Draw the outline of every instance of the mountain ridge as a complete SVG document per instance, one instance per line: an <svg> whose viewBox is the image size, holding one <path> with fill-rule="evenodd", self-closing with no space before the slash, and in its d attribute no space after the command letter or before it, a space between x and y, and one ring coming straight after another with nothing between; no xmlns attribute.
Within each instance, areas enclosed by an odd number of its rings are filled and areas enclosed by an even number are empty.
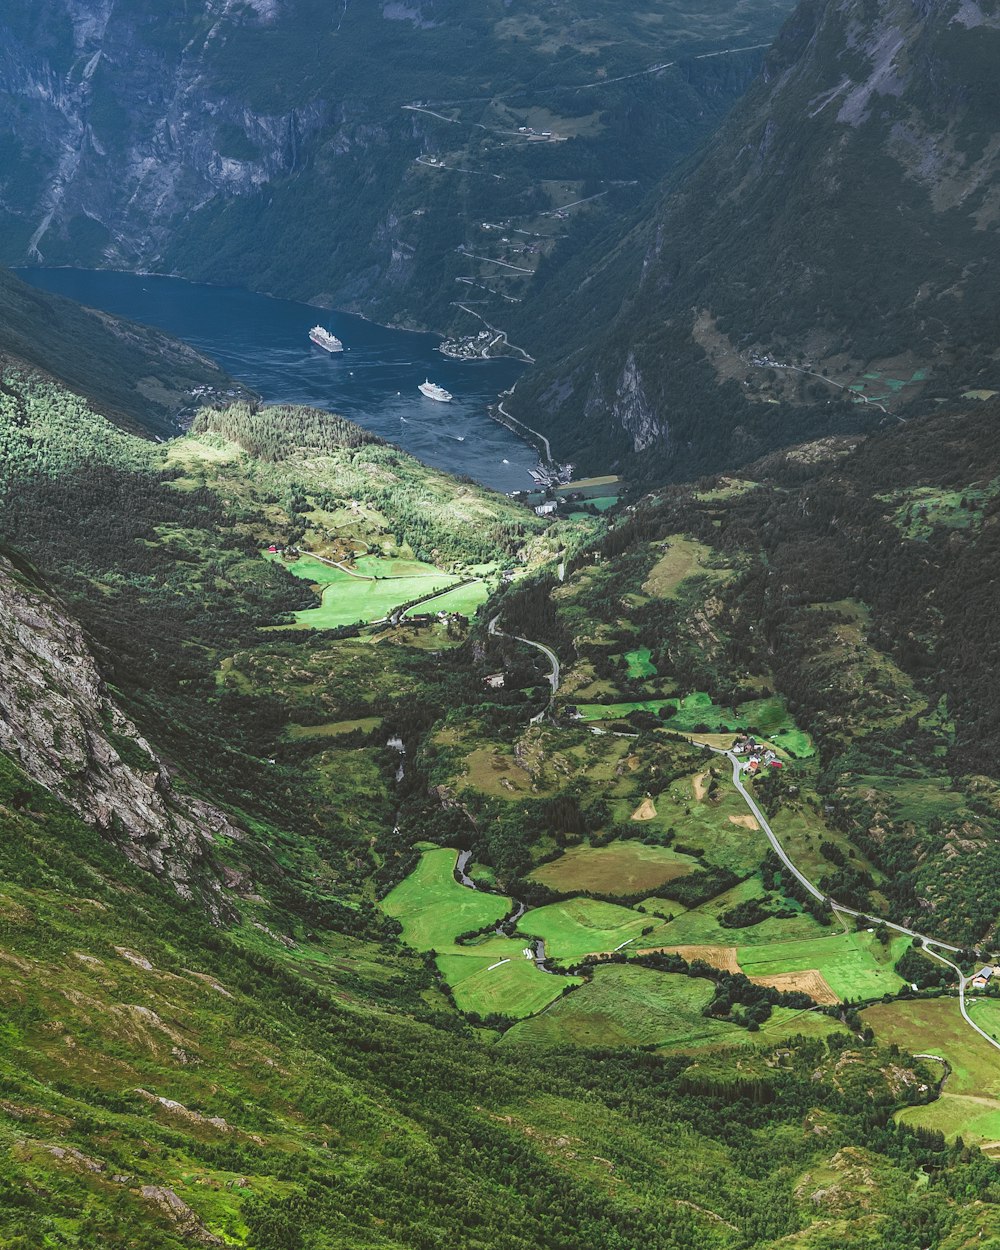
<svg viewBox="0 0 1000 1250"><path fill-rule="evenodd" d="M915 5L898 0L806 0L784 26L761 75L694 166L674 181L644 222L604 260L589 254L553 291L560 303L596 300L596 310L570 324L602 326L583 347L567 339L566 322L519 327L522 341L550 337L556 348L519 387L511 406L515 414L551 434L563 455L571 428L582 438L582 462L592 468L603 454L681 477L755 458L772 441L793 442L825 432L871 429L965 391L997 386L996 319L989 293L995 287L997 211L1000 204L1000 149L990 117L995 98L989 49L1000 50L1000 18L994 5Z"/></svg>

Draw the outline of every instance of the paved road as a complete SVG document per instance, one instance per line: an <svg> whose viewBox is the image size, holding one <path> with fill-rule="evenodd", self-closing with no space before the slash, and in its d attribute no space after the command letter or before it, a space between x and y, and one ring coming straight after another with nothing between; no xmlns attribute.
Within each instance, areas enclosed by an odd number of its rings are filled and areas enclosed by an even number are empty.
<svg viewBox="0 0 1000 1250"><path fill-rule="evenodd" d="M555 695L559 688L560 672L560 666L558 658L555 652L545 644L522 636L510 635L501 630L498 625L499 616L495 616L489 621L488 629L489 635L510 638L537 649L544 653L550 662L550 671L547 676L552 692L549 700L544 709L529 720L531 724L540 723L548 713Z"/></svg>
<svg viewBox="0 0 1000 1250"><path fill-rule="evenodd" d="M547 464L553 463L549 439L507 412L502 401L497 406L499 413L508 420L513 422L527 430L542 442L545 448L545 460Z"/></svg>
<svg viewBox="0 0 1000 1250"><path fill-rule="evenodd" d="M732 781L782 862L812 896L827 903L838 912L848 915L866 918L904 935L921 940L928 954L953 969L959 978L959 1002L961 1014L968 1026L993 1047L1000 1050L1000 1043L972 1020L966 1007L965 996L968 979L954 962L944 956L941 951L955 953L962 949L886 919L839 904L820 889L794 864L770 826L768 820L742 782L740 759L731 751L710 747L713 753L727 757L733 767ZM549 678L554 696L558 689L560 672L558 657L547 645L519 636L514 636L516 640L539 649L549 657L552 667ZM495 636L511 637L498 628L499 617L495 616L489 621L488 632ZM543 712L532 718L531 723L537 723L546 715L552 702L552 698Z"/></svg>
<svg viewBox="0 0 1000 1250"><path fill-rule="evenodd" d="M954 970L959 978L959 1004L961 1013L966 1023L986 1041L1000 1051L1000 1043L973 1021L969 1015L965 1001L966 988L969 980L955 963L939 952L944 951L954 953L962 949L888 920L844 906L829 898L803 874L791 860L771 828L766 818L742 782L740 759L731 752L711 748L715 753L725 755L733 765L733 784L742 796L768 839L772 847L783 863L810 894L816 898L827 902L839 912L853 916L864 916L884 925L893 931L915 938L920 938L928 954Z"/></svg>

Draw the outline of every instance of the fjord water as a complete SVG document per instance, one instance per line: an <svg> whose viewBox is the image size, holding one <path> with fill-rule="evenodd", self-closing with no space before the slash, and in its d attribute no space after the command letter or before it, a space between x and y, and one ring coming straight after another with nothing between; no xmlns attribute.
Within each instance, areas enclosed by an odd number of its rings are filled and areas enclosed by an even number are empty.
<svg viewBox="0 0 1000 1250"><path fill-rule="evenodd" d="M197 284L174 278L101 271L34 268L18 271L31 284L99 309L168 331L216 360L226 371L270 402L306 404L326 409L357 422L427 463L504 491L531 487L528 470L537 465L537 455L529 446L487 416L485 406L516 381L524 367L511 360L451 361L438 353L436 336L388 329L359 317L250 293L246 290ZM333 356L309 343L308 330L321 323L344 341L345 352ZM455 396L450 405L427 399L416 388L427 376Z"/></svg>

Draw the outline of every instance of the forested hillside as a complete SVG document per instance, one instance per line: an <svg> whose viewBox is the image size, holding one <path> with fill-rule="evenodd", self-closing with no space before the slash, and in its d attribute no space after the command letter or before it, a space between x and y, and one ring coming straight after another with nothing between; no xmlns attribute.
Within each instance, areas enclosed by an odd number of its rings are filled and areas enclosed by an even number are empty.
<svg viewBox="0 0 1000 1250"><path fill-rule="evenodd" d="M611 463L677 479L745 462L771 448L820 434L881 428L907 412L931 410L940 399L1000 389L994 350L998 330L995 301L1000 170L997 159L997 60L1000 55L1000 16L994 4L912 4L906 0L804 0L768 55L762 76L692 166L670 180L640 226L621 240L607 236L555 281L548 313L533 309L517 332L544 352L543 365L519 386L510 411L553 436L558 450L603 473ZM566 307L578 307L586 316L566 318Z"/></svg>
<svg viewBox="0 0 1000 1250"><path fill-rule="evenodd" d="M359 311L386 322L474 336L486 322L503 328L522 300L531 302L586 239L632 215L655 182L708 136L749 83L792 0L726 0L692 6L671 0L634 14L607 0L579 4L489 0L472 6L448 0L332 7L323 0L187 5L160 12L137 0L105 6L83 21L71 0L13 0L0 16L1 260L160 270Z"/></svg>
<svg viewBox="0 0 1000 1250"><path fill-rule="evenodd" d="M114 423L134 432L168 435L177 431L177 413L194 407L193 391L197 388L233 394L240 390L215 363L168 334L78 305L72 301L28 286L9 271L0 267L0 355L57 375L65 386L83 396Z"/></svg>

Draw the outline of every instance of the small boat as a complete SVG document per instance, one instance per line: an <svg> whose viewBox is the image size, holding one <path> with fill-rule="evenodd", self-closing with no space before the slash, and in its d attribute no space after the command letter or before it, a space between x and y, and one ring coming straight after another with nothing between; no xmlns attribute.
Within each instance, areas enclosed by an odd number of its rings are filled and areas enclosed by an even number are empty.
<svg viewBox="0 0 1000 1250"><path fill-rule="evenodd" d="M452 394L440 386L425 379L425 382L419 385L418 390L426 397L441 402L451 402L453 398Z"/></svg>

